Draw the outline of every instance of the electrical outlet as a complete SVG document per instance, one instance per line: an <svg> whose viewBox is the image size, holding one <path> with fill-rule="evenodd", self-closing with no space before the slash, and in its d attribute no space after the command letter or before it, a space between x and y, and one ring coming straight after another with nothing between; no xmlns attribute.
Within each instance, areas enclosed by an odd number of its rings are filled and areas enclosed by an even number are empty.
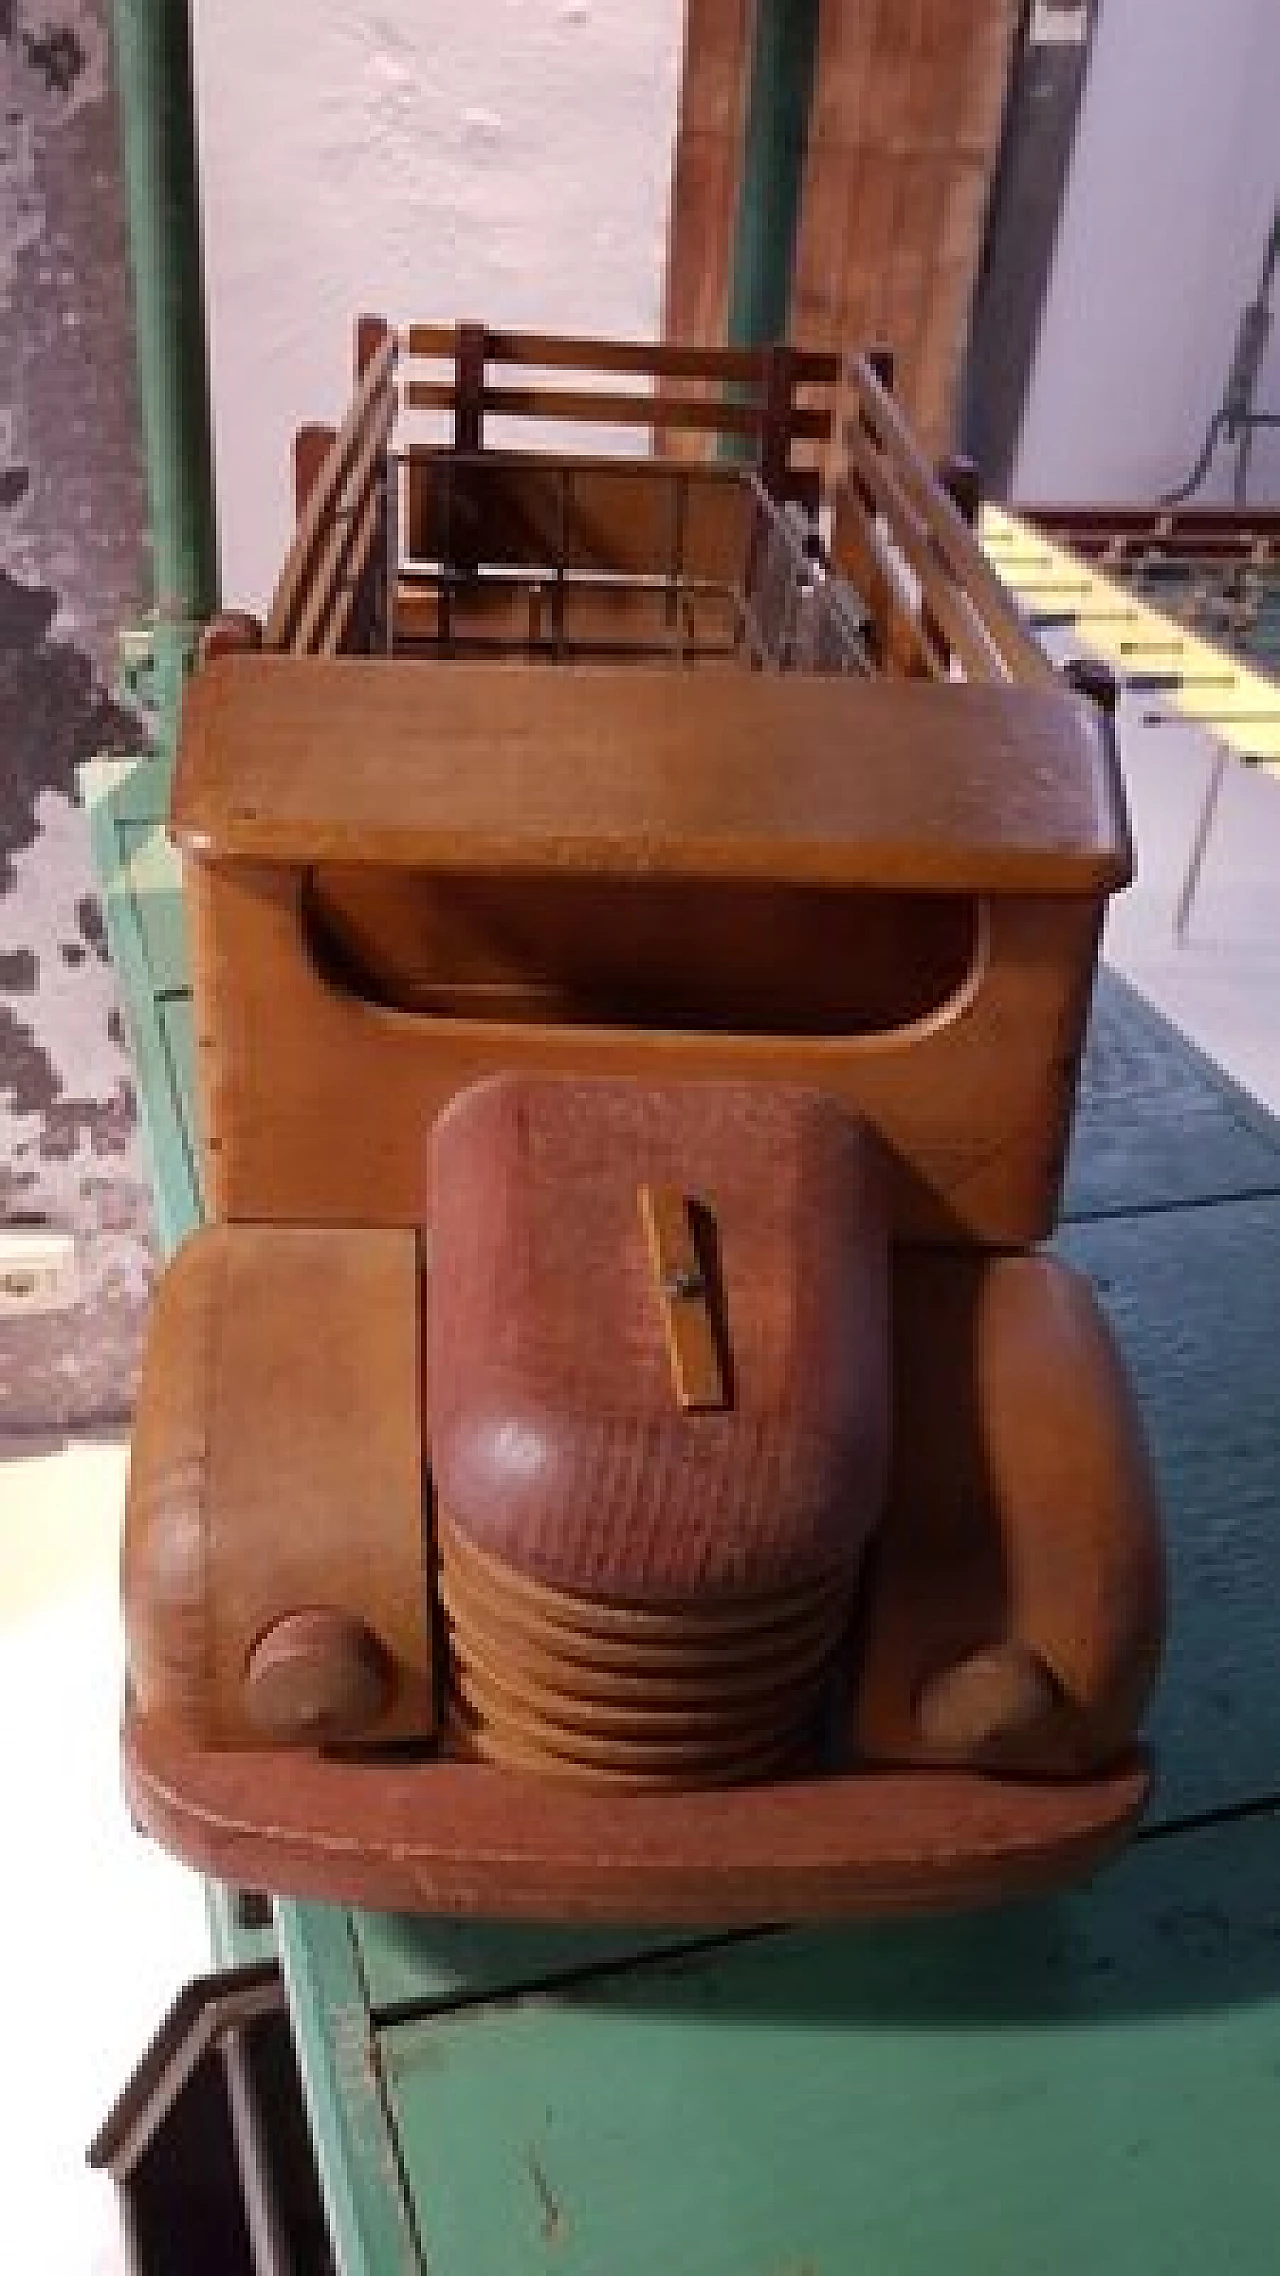
<svg viewBox="0 0 1280 2276"><path fill-rule="evenodd" d="M0 1319L51 1313L71 1307L76 1299L75 1244L72 1234L45 1227L0 1226Z"/></svg>

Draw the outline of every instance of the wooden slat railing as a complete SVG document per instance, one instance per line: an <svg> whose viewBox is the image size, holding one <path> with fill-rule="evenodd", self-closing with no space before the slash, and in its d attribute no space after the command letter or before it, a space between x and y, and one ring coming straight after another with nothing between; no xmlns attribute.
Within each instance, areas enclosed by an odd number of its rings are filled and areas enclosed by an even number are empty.
<svg viewBox="0 0 1280 2276"><path fill-rule="evenodd" d="M486 417L648 429L659 439L680 432L756 444L761 476L775 495L789 494L801 477L792 452L796 444L823 444L831 437L841 365L839 356L783 346L757 351L495 330L476 325L449 327L414 324L401 337L408 355L452 364L446 377L410 378L402 391L407 409L450 414L458 449L482 449ZM633 391L518 380L521 370L593 377L633 376L650 380L653 387Z"/></svg>
<svg viewBox="0 0 1280 2276"><path fill-rule="evenodd" d="M395 366L398 343L389 331L365 366L346 417L310 481L295 532L263 629L263 646L298 653L336 654L348 639L360 595L371 570L380 520L387 451L396 409Z"/></svg>
<svg viewBox="0 0 1280 2276"><path fill-rule="evenodd" d="M881 661L889 668L930 677L950 677L954 661L969 680L1055 684L1054 669L981 551L968 524L924 460L895 402L864 357L848 368L850 414L845 431L847 470L835 503L832 554L835 567L860 590L875 618Z"/></svg>

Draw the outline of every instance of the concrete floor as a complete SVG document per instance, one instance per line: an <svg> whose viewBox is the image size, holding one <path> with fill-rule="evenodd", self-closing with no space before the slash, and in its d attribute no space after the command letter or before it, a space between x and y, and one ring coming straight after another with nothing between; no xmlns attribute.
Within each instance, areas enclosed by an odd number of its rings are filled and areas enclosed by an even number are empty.
<svg viewBox="0 0 1280 2276"><path fill-rule="evenodd" d="M1173 942L1173 915L1218 746L1185 721L1143 728L1141 703L1124 699L1120 717L1121 745L1137 855L1138 883L1113 903L1104 949L1113 964L1204 1051L1274 1112L1280 1115L1280 779L1273 773L1229 761L1184 942Z"/></svg>
<svg viewBox="0 0 1280 2276"><path fill-rule="evenodd" d="M123 2267L110 2185L84 2171L83 2148L177 1988L208 1962L198 1882L133 1835L120 1799L115 1740L120 1690L116 1568L125 1453L119 1445L76 1446L55 1452L14 1451L0 1465L0 1724L10 1733L5 1784L7 1855L23 1862L4 1877L3 1920L7 1953L20 1956L8 1997L9 2042L23 2049L21 2066L4 2066L8 2264L56 2276L100 2276ZM1280 783L1231 764L1186 948L1173 945L1172 913L1214 747L1189 727L1150 728L1123 714L1122 747L1139 852L1139 882L1114 908L1106 939L1109 958L1239 1081L1280 1113Z"/></svg>

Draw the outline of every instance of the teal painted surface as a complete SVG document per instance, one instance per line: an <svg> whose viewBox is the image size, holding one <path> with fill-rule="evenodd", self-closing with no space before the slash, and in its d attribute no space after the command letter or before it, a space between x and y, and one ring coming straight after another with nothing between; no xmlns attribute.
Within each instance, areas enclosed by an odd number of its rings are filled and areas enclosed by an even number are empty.
<svg viewBox="0 0 1280 2276"><path fill-rule="evenodd" d="M758 348L787 336L792 274L818 38L819 0L757 0L753 55L730 280L727 332L731 344Z"/></svg>
<svg viewBox="0 0 1280 2276"><path fill-rule="evenodd" d="M380 2065L349 1915L338 1907L282 1904L275 1909L278 1952L287 1990L299 2068L329 2223L344 2276L419 2276L423 2266L410 2202L403 2188L386 2108Z"/></svg>
<svg viewBox="0 0 1280 2276"><path fill-rule="evenodd" d="M235 1892L220 1882L206 1881L204 1890L212 1956L216 1968L225 1969L277 1959L278 1955L273 1923L260 1927L247 1927L237 1912Z"/></svg>
<svg viewBox="0 0 1280 2276"><path fill-rule="evenodd" d="M128 871L122 837L137 820L136 808L151 794L151 761L96 762L81 770L81 780L110 950L132 1045L139 1111L153 1172L153 1190L158 1237L164 1254L169 1254L201 1220L200 1198L188 1136L187 1100L177 1087L173 1057L165 1039L149 953L146 921Z"/></svg>
<svg viewBox="0 0 1280 2276"><path fill-rule="evenodd" d="M155 564L156 601L162 615L174 621L206 617L216 604L217 576L188 9L177 0L114 0L113 55L120 114L138 372Z"/></svg>
<svg viewBox="0 0 1280 2276"><path fill-rule="evenodd" d="M118 826L129 824L152 824L163 826L166 818L172 765L164 755L156 754L121 760L91 761L81 772L81 782L86 792L110 789L112 821ZM115 864L118 869L119 852L117 848Z"/></svg>
<svg viewBox="0 0 1280 2276"><path fill-rule="evenodd" d="M693 1932L646 1936L640 1931L572 1928L549 1929L528 1925L362 1913L352 1916L371 2009L378 2019L409 2008L423 2013L491 1998L522 1986L545 1985L640 1954L689 1946Z"/></svg>
<svg viewBox="0 0 1280 2276"><path fill-rule="evenodd" d="M180 859L167 836L163 823L116 817L115 824L120 854L119 888L131 896L143 937L152 990L165 995L188 992L188 961Z"/></svg>
<svg viewBox="0 0 1280 2276"><path fill-rule="evenodd" d="M1267 1115L1181 1038L1176 1038L1161 1016L1113 972L1099 974L1066 1181L1064 1215L1070 1220L1280 1190L1280 1133Z"/></svg>
<svg viewBox="0 0 1280 2276"><path fill-rule="evenodd" d="M1086 1896L949 1923L756 1940L697 1963L623 1971L573 1993L395 2029L382 2035L428 2266L443 2273L563 2271L566 2276L849 2276L1205 2276L1275 2276L1280 2215L1280 1825L1271 1819L1145 1843Z"/></svg>
<svg viewBox="0 0 1280 2276"><path fill-rule="evenodd" d="M1280 1200L1251 1199L1068 1228L1056 1243L1059 1252L1090 1275L1119 1335L1141 1404L1160 1482L1170 1557L1172 1596L1170 1644L1151 1724L1160 1762L1155 1816L1177 1818L1280 1793L1280 1682L1276 1673L1280 1573Z"/></svg>
<svg viewBox="0 0 1280 2276"><path fill-rule="evenodd" d="M184 991L158 1000L156 1009L169 1077L176 1097L182 1101L181 1136L186 1151L189 1179L201 1216L203 1208L198 1152L190 1103L194 1097L195 1075L195 1053L193 1007L189 992Z"/></svg>

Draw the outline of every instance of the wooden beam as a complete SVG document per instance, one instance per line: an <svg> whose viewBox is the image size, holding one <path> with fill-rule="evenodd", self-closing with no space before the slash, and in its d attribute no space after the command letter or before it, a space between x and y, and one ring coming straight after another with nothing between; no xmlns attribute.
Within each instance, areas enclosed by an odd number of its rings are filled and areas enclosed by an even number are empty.
<svg viewBox="0 0 1280 2276"><path fill-rule="evenodd" d="M726 340L732 251L751 56L752 0L687 0L679 105L668 227L663 320L664 339L681 343L716 346ZM704 445L697 435L663 435L658 446L674 455L699 455Z"/></svg>
<svg viewBox="0 0 1280 2276"><path fill-rule="evenodd" d="M827 0L823 8L792 299L791 330L798 343L852 352L884 338L897 352L898 389L907 414L931 453L952 440L954 393L980 251L987 193L995 160L1018 8L1011 0Z"/></svg>

